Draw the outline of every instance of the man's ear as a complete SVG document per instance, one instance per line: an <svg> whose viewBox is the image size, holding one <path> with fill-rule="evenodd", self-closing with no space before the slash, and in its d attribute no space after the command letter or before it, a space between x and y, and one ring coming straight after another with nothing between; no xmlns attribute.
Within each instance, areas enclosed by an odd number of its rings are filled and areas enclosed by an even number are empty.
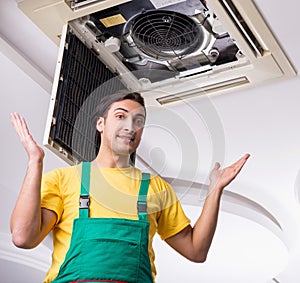
<svg viewBox="0 0 300 283"><path fill-rule="evenodd" d="M104 123L104 119L103 117L99 117L96 124L96 128L98 132L102 133L103 131Z"/></svg>

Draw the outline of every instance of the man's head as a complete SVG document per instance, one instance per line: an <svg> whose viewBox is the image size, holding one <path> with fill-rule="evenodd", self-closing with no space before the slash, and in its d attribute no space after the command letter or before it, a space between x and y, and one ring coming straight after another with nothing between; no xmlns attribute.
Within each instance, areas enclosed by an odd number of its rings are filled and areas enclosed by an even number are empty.
<svg viewBox="0 0 300 283"><path fill-rule="evenodd" d="M98 135L101 139L101 147L105 149L106 152L111 151L119 155L127 155L133 153L139 145L145 121L146 111L143 98L139 93L133 92L120 91L102 99L95 112L96 128L100 135Z"/></svg>

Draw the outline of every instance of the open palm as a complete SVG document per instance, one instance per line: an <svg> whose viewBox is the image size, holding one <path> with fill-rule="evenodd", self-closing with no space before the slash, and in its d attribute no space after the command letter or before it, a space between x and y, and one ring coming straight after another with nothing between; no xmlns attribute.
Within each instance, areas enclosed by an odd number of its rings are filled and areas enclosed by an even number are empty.
<svg viewBox="0 0 300 283"><path fill-rule="evenodd" d="M247 160L250 156L249 154L245 154L244 156L237 161L231 165L223 169L220 169L220 163L217 162L214 167L210 174L210 187L214 189L222 189L231 183L235 178L241 170Z"/></svg>
<svg viewBox="0 0 300 283"><path fill-rule="evenodd" d="M17 113L12 113L11 116L11 121L19 137L28 156L29 160L36 160L40 161L43 160L44 156L44 152L42 148L37 144L30 133L26 123L25 119L22 117Z"/></svg>

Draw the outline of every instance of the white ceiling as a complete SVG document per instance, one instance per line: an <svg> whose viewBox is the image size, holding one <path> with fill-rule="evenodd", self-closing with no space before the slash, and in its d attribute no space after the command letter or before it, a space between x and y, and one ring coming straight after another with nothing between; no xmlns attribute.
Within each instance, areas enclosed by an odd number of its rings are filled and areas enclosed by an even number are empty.
<svg viewBox="0 0 300 283"><path fill-rule="evenodd" d="M300 166L299 95L300 80L298 76L292 79L262 86L245 91L216 97L193 100L192 107L189 103L172 107L165 111L151 109L147 126L139 154L144 159L161 175L170 177L174 176L205 184L212 163L218 159L225 165L231 163L247 151L252 155L243 171L230 187L225 195L218 229L208 261L202 265L196 265L182 259L157 239L155 245L157 249L158 283L190 281L235 283L242 282L277 282L290 283L297 282L298 264L300 260L300 244L298 240L300 235L300 208L299 204L300 182L299 172ZM48 239L41 247L30 252L18 250L10 244L9 227L9 217L26 169L26 157L9 122L9 112L18 111L27 118L34 137L41 143L47 112L51 83L54 72L58 49L17 7L16 0L0 0L0 45L1 95L2 101L0 106L2 139L0 148L2 158L0 190L3 198L0 219L0 271L3 282L40 282L49 262L51 244ZM299 2L291 0L279 3L269 0L257 0L256 2L276 36L297 70L300 70L300 59L297 35ZM180 194L181 200L194 205L185 205L186 213L194 222L200 210L202 202L194 199L199 196L196 186L183 188L175 184L178 191L188 190L187 196ZM58 166L66 165L48 150L44 170L47 171ZM184 122L184 126L171 125L166 122L172 117ZM202 116L206 108L212 116ZM37 258L41 258L41 264L36 264ZM194 145L192 155L188 149ZM138 166L143 168L144 164L138 161ZM280 224L281 229L275 224L274 219Z"/></svg>

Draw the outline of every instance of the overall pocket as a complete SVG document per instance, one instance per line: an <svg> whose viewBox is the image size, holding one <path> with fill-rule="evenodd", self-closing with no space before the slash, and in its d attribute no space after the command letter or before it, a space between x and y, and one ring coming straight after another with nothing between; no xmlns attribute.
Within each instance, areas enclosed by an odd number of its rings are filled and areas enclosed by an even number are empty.
<svg viewBox="0 0 300 283"><path fill-rule="evenodd" d="M81 274L85 274L86 271L90 278L101 278L109 280L124 280L124 274L127 279L138 277L138 273L140 262L140 244L124 240L101 238L103 239L90 239L83 243L83 250L87 252L81 254Z"/></svg>

